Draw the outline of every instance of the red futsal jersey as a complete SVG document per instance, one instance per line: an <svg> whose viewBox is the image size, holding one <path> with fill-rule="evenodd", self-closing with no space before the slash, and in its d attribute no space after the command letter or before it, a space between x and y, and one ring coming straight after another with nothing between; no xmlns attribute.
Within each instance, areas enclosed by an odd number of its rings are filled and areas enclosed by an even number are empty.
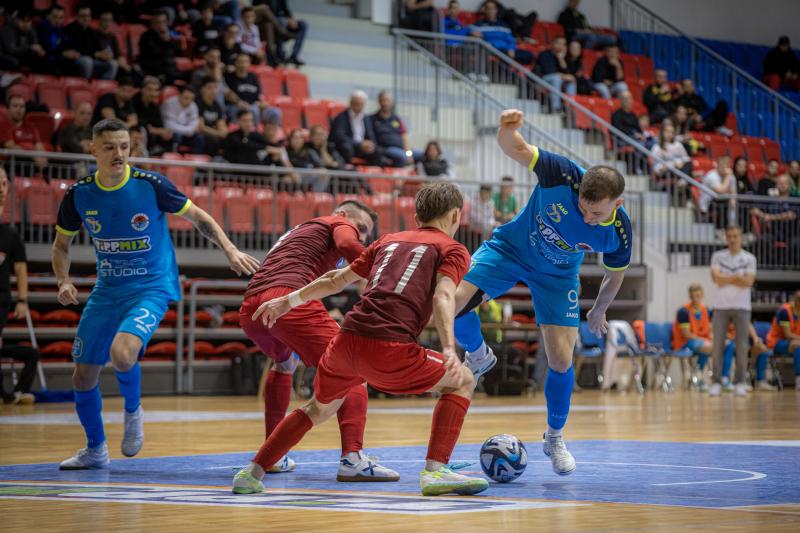
<svg viewBox="0 0 800 533"><path fill-rule="evenodd" d="M322 216L299 225L285 233L268 252L258 272L252 277L245 293L245 298L275 287L299 289L310 283L325 273L336 268L339 261L343 258L350 262L354 261L364 249L359 239L358 229L347 218L340 216Z"/></svg>
<svg viewBox="0 0 800 533"><path fill-rule="evenodd" d="M367 248L361 256L350 265L352 271L368 281L360 300L346 316L341 330L364 337L389 341L414 343L431 316L433 303L433 296L439 274L449 277L457 285L469 269L470 255L465 247L438 229L424 228L383 236Z"/></svg>

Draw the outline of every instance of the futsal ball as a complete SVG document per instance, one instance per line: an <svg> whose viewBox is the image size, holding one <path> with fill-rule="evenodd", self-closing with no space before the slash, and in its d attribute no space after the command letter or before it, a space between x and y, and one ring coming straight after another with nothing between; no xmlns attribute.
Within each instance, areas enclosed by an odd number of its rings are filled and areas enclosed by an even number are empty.
<svg viewBox="0 0 800 533"><path fill-rule="evenodd" d="M483 471L488 477L497 482L504 483L515 480L525 471L527 464L527 452L524 443L512 435L502 434L491 437L484 442L480 451L480 463Z"/></svg>

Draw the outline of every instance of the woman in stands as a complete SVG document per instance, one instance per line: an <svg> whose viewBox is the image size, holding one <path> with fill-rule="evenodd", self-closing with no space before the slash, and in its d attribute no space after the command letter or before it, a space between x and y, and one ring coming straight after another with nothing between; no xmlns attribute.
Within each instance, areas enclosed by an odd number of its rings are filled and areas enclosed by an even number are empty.
<svg viewBox="0 0 800 533"><path fill-rule="evenodd" d="M292 166L299 169L306 168L325 168L325 164L320 156L316 151L309 148L305 141L302 129L293 129L289 135L287 142L287 153ZM315 192L327 192L330 179L328 176L314 175L301 175L301 181L303 189L309 190Z"/></svg>
<svg viewBox="0 0 800 533"><path fill-rule="evenodd" d="M581 95L591 95L592 91L591 83L585 75L583 61L583 48L580 42L576 41L571 41L568 46L566 61L567 65L567 72L575 77L577 84L577 93Z"/></svg>
<svg viewBox="0 0 800 533"><path fill-rule="evenodd" d="M734 177L736 180L737 194L741 195L744 194L756 194L756 192L752 182L748 175L749 167L748 160L744 157L739 156L735 160L733 170Z"/></svg>
<svg viewBox="0 0 800 533"><path fill-rule="evenodd" d="M451 177L448 161L443 158L441 148L438 141L432 140L426 146L422 163L423 171L426 176L447 177Z"/></svg>
<svg viewBox="0 0 800 533"><path fill-rule="evenodd" d="M670 120L664 120L661 125L658 144L653 147L653 155L664 162L656 162L653 168L656 181L668 190L674 188L679 203L682 199L685 205L685 190L688 184L685 180L677 177L675 171L680 171L687 175L692 176L692 165L691 160L683 144L676 139L675 127Z"/></svg>

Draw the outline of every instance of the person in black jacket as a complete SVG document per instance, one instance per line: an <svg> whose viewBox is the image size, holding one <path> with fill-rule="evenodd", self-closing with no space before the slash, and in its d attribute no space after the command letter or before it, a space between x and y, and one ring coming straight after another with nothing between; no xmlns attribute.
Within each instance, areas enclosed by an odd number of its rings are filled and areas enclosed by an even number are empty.
<svg viewBox="0 0 800 533"><path fill-rule="evenodd" d="M334 118L331 134L335 147L348 164L355 156L366 160L367 164L381 166L383 162L383 158L376 141L376 137L370 119L364 112L367 100L367 94L359 90L352 93L350 100L350 107Z"/></svg>
<svg viewBox="0 0 800 533"><path fill-rule="evenodd" d="M20 9L14 18L7 21L0 31L0 70L17 71L21 64L36 68L45 55L45 51L38 41L37 33L33 28L31 11L27 9Z"/></svg>
<svg viewBox="0 0 800 533"><path fill-rule="evenodd" d="M611 122L612 126L636 141L642 142L646 139L642 130L639 119L636 114L632 111L633 98L630 92L626 91L619 96L621 107L614 112L611 117ZM629 173L637 172L642 169L642 158L638 152L634 152L626 154L626 161ZM616 145L618 148L630 146L629 141L622 139L616 139Z"/></svg>
<svg viewBox="0 0 800 533"><path fill-rule="evenodd" d="M561 92L571 95L577 94L577 81L575 76L569 72L569 67L567 61L567 42L564 36L560 36L555 38L551 44L551 49L542 51L537 60L535 69L536 73ZM558 93L550 91L550 103L552 111L558 111L562 109L561 99Z"/></svg>
<svg viewBox="0 0 800 533"><path fill-rule="evenodd" d="M201 17L196 21L192 27L192 36L197 40L194 51L196 55L203 55L209 47L216 46L223 33L224 29L222 24L219 20L214 18L214 3L213 0L203 4L200 11Z"/></svg>
<svg viewBox="0 0 800 533"><path fill-rule="evenodd" d="M777 46L769 51L765 56L763 65L764 71L764 83L776 91L784 87L788 88L792 90L800 91L800 61L792 49L789 37L784 35L779 38Z"/></svg>
<svg viewBox="0 0 800 533"><path fill-rule="evenodd" d="M232 163L239 164L259 165L263 163L266 153L266 149L268 145L267 140L260 134L256 132L253 113L249 110L240 110L238 114L239 129L228 134L223 144L223 152L225 159Z"/></svg>
<svg viewBox="0 0 800 533"><path fill-rule="evenodd" d="M625 77L623 64L620 58L620 52L619 48L615 43L606 47L604 54L596 63L593 70L592 75L593 88L599 93L600 97L607 99L618 96L622 93L629 90L627 85L624 80Z"/></svg>
<svg viewBox="0 0 800 533"><path fill-rule="evenodd" d="M655 82L645 89L643 99L648 111L651 124L661 123L664 119L672 115L674 111L674 104L672 90L668 82L666 70L660 69L655 71Z"/></svg>
<svg viewBox="0 0 800 533"><path fill-rule="evenodd" d="M589 25L585 15L578 10L580 0L568 0L566 8L560 13L557 22L563 26L568 41L578 40L584 48L592 49L597 48L602 48L616 43L617 39L611 35L595 33Z"/></svg>
<svg viewBox="0 0 800 533"><path fill-rule="evenodd" d="M291 166L300 169L304 168L311 169L325 168L325 164L318 152L310 148L305 141L302 129L294 129L288 136L286 149ZM317 192L326 192L328 189L330 178L326 176L314 175L301 175L300 177L303 190Z"/></svg>
<svg viewBox="0 0 800 533"><path fill-rule="evenodd" d="M178 43L172 39L168 26L166 12L158 11L152 17L150 27L141 37L139 46L140 50L138 62L145 74L157 77L165 85L171 84L177 79L188 79L189 71L185 74L178 71L176 64L176 57L180 51Z"/></svg>
<svg viewBox="0 0 800 533"><path fill-rule="evenodd" d="M732 131L724 126L728 115L728 103L724 100L720 100L713 109L711 108L703 97L696 92L694 84L691 79L684 79L681 84L681 95L677 98L676 105L684 106L688 110L690 123L692 124L692 128L707 131L715 131L728 136L733 135Z"/></svg>
<svg viewBox="0 0 800 533"><path fill-rule="evenodd" d="M117 71L117 65L113 58L109 60L107 56L100 47L100 37L97 31L91 27L92 14L89 6L80 6L75 20L65 28L66 41L64 46L69 50L77 51L80 55L77 61L81 68L83 77L89 79L95 76L101 79L115 79Z"/></svg>
<svg viewBox="0 0 800 533"><path fill-rule="evenodd" d="M268 0L269 7L280 25L279 31L277 33L277 40L275 48L276 59L282 63L292 63L299 67L305 64L299 58L300 54L308 27L306 21L296 19L289 8L286 0ZM287 60L283 46L285 42L293 39L294 42L291 53Z"/></svg>

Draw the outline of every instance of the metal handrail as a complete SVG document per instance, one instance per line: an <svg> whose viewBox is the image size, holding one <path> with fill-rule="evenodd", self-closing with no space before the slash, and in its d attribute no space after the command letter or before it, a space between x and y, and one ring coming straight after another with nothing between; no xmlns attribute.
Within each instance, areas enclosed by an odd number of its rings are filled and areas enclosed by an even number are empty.
<svg viewBox="0 0 800 533"><path fill-rule="evenodd" d="M727 67L768 93L795 111L800 113L800 107L796 104L771 88L736 65L723 57L706 45L685 33L671 23L640 3L636 0L610 0L612 7L612 26L614 30L624 29L618 27L615 9L617 5L625 2L633 5L644 12L664 26L668 28L687 40L700 49Z"/></svg>
<svg viewBox="0 0 800 533"><path fill-rule="evenodd" d="M664 160L654 155L652 151L648 150L637 141L624 133L558 89L482 39L472 37L393 28L392 32L397 36L402 37L417 50L425 54L428 58L449 69L451 73L455 75L481 92L484 97L497 102L494 98L445 62L414 41L411 37L417 37L444 41L457 40L472 43L482 47L497 59L504 62L511 67L518 73L522 73L530 83L541 86L556 93L562 98L570 101L570 106L591 117L593 121L600 124L615 136L623 140L633 149L649 158L655 163L666 164ZM715 198L720 195L701 182L677 169L670 171ZM567 148L568 153L574 154L575 152ZM540 132L538 128L527 123L533 128ZM586 162L582 157L578 156L582 162ZM548 140L553 139L548 135ZM560 144L553 140L554 144Z"/></svg>

